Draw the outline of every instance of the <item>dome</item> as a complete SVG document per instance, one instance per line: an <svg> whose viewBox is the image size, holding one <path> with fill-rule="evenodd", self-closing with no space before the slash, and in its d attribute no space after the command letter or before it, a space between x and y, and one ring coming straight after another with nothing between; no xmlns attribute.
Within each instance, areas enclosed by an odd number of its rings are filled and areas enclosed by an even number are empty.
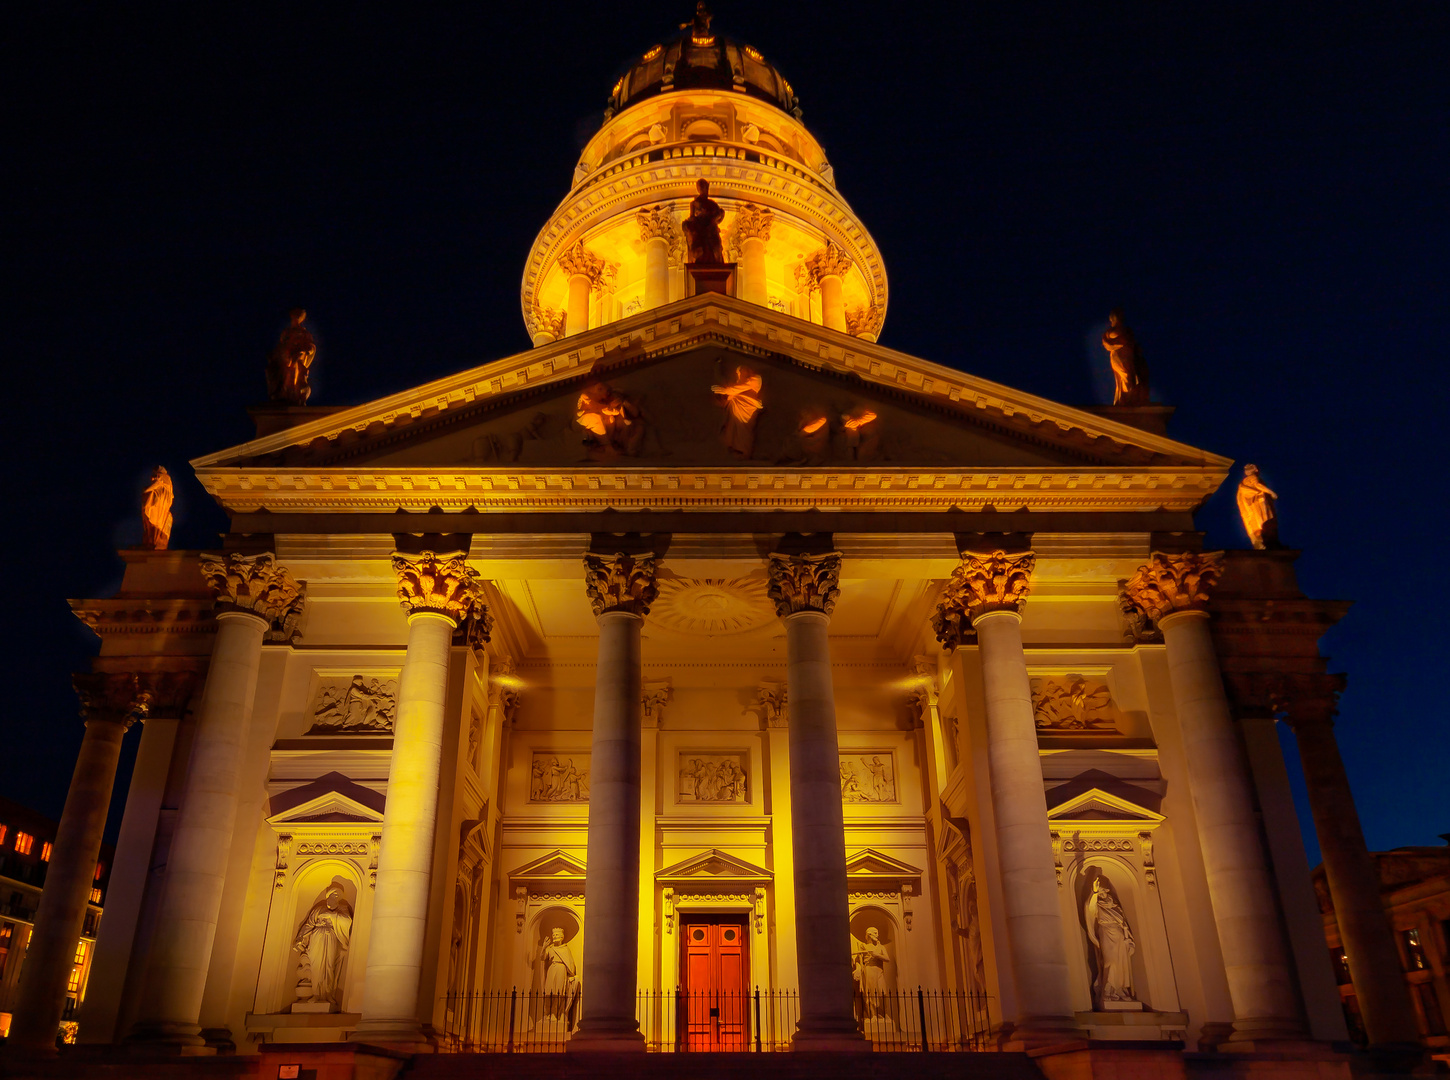
<svg viewBox="0 0 1450 1080"><path fill-rule="evenodd" d="M646 51L615 84L606 114L606 119L645 98L674 90L702 89L738 91L767 102L799 118L800 110L790 83L752 46L738 43L715 33L711 27L712 16L704 2L700 0L692 23L684 24L679 35Z"/></svg>

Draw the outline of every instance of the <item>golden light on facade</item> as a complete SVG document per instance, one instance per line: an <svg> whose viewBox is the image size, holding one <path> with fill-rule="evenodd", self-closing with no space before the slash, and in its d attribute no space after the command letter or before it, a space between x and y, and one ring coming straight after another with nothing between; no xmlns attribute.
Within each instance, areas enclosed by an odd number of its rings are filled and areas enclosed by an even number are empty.
<svg viewBox="0 0 1450 1080"><path fill-rule="evenodd" d="M647 62L653 60L662 53L663 49L662 45L657 44L646 52L642 57L642 62Z"/></svg>

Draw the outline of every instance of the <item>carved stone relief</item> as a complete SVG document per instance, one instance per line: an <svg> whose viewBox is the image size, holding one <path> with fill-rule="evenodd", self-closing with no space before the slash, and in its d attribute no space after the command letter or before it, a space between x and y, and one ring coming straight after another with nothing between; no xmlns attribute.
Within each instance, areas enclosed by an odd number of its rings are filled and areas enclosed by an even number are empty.
<svg viewBox="0 0 1450 1080"><path fill-rule="evenodd" d="M589 798L589 752L558 754L560 753L534 751L532 759L530 794L530 802L554 802L577 803L587 802Z"/></svg>
<svg viewBox="0 0 1450 1080"><path fill-rule="evenodd" d="M674 578L658 580L658 596L651 608L651 618L657 624L677 632L708 636L743 633L774 623L776 617L767 595L767 582L761 578L717 579Z"/></svg>
<svg viewBox="0 0 1450 1080"><path fill-rule="evenodd" d="M898 799L894 754L889 751L862 753L841 753L839 759L843 803L896 803Z"/></svg>
<svg viewBox="0 0 1450 1080"><path fill-rule="evenodd" d="M701 753L693 751L680 751L678 763L678 803L743 803L748 801L748 756L745 752L721 753Z"/></svg>
<svg viewBox="0 0 1450 1080"><path fill-rule="evenodd" d="M350 677L325 678L320 681L311 705L312 725L306 735L370 734L374 735L393 734L397 692L397 679L372 677L355 674Z"/></svg>
<svg viewBox="0 0 1450 1080"><path fill-rule="evenodd" d="M1067 674L1060 676L1044 676L1031 679L1035 723L1038 730L1045 733L1117 735L1121 733L1117 725L1117 716L1108 687L1104 681L1079 674Z"/></svg>

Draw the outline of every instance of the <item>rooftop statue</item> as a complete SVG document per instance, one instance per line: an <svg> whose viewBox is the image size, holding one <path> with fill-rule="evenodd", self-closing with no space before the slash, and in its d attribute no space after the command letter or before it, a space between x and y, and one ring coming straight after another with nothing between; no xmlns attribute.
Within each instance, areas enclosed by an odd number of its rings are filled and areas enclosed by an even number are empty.
<svg viewBox="0 0 1450 1080"><path fill-rule="evenodd" d="M725 263L720 227L725 213L718 203L709 197L709 181L701 177L696 183L697 194L690 204L689 215L682 224L688 247L688 261L692 264L721 265Z"/></svg>
<svg viewBox="0 0 1450 1080"><path fill-rule="evenodd" d="M1102 344L1108 354L1115 381L1114 405L1136 406L1149 404L1148 369L1132 332L1125 324L1122 309L1114 309L1109 315L1109 326L1102 339Z"/></svg>
<svg viewBox="0 0 1450 1080"><path fill-rule="evenodd" d="M168 546L173 523L172 507L174 499L173 483L167 470L159 465L154 471L149 485L144 492L142 509L144 546L154 550L165 550Z"/></svg>
<svg viewBox="0 0 1450 1080"><path fill-rule="evenodd" d="M681 24L681 29L690 29L692 43L698 45L709 45L715 40L711 28L713 16L704 0L696 0L695 13L691 22Z"/></svg>
<svg viewBox="0 0 1450 1080"><path fill-rule="evenodd" d="M315 339L303 324L306 318L306 310L296 309L290 313L290 325L281 334L269 357L267 376L269 400L290 405L306 405L311 393L309 373L317 351Z"/></svg>
<svg viewBox="0 0 1450 1080"><path fill-rule="evenodd" d="M1261 481L1257 466L1246 463L1237 494L1237 505L1246 531L1254 548L1259 550L1279 546L1276 505L1277 495Z"/></svg>

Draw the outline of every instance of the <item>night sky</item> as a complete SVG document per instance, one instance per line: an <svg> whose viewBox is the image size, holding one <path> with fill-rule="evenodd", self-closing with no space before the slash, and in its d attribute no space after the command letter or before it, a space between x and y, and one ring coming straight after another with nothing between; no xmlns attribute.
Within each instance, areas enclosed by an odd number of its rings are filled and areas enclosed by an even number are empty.
<svg viewBox="0 0 1450 1080"><path fill-rule="evenodd" d="M1450 826L1445 658L1450 655L1445 432L1450 149L1450 7L1437 3L819 4L718 0L716 29L758 48L789 77L852 205L881 248L892 286L883 344L1069 404L1108 402L1111 385L1099 339L1110 306L1125 306L1179 440L1262 466L1309 595L1356 601L1323 646L1350 678L1338 728L1371 849L1434 843ZM58 816L82 732L68 678L97 648L64 599L109 595L122 576L115 548L140 541L139 494L157 462L178 478L174 547L211 547L227 521L192 478L187 459L251 437L246 407L264 400L264 360L292 306L305 306L320 343L313 404L355 404L527 348L518 284L531 240L569 186L574 163L624 66L690 16L693 0L637 3L473 5L23 5L7 15L4 344L7 391L9 601L0 616L11 674L0 792ZM1199 516L1210 546L1246 547L1232 503L1237 472ZM126 777L123 771L108 834L114 839Z"/></svg>

